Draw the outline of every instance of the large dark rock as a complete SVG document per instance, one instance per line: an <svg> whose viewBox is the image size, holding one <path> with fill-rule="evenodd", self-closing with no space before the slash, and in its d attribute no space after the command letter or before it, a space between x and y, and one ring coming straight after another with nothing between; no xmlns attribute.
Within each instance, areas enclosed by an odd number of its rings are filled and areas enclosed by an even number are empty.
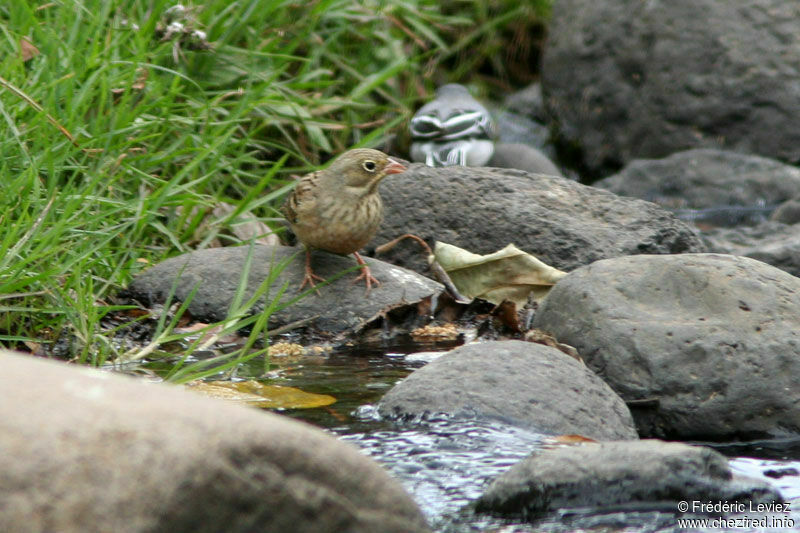
<svg viewBox="0 0 800 533"><path fill-rule="evenodd" d="M2 352L0 356L0 386L4 397L0 404L0 531L95 532L119 531L132 532L168 531L217 532L388 532L428 532L419 509L398 483L360 451L311 426L257 410L206 398L174 386L150 384L104 372Z"/></svg>
<svg viewBox="0 0 800 533"><path fill-rule="evenodd" d="M722 253L749 257L781 269L795 276L800 277L800 225L788 225L777 222L768 221L752 227L730 228L719 228L708 230L702 234L702 238L712 252Z"/></svg>
<svg viewBox="0 0 800 533"><path fill-rule="evenodd" d="M580 363L554 348L524 341L493 341L471 344L455 349L414 372L388 392L379 403L379 413L391 417L420 417L438 414L492 419L550 434L579 434L599 440L638 439L629 411L624 403L602 380Z"/></svg>
<svg viewBox="0 0 800 533"><path fill-rule="evenodd" d="M405 173L394 176L382 184L385 211L384 224L372 244L380 244L406 233L413 233L432 243L438 240L481 254L492 253L511 243L556 268L570 270L603 258L645 253L662 254L705 251L705 247L691 228L666 211L651 203L619 196L561 178L506 169L453 167L439 168L413 165ZM427 265L417 244L405 242L380 257L419 271L425 271Z"/></svg>
<svg viewBox="0 0 800 533"><path fill-rule="evenodd" d="M643 510L649 506L672 513L679 509L678 503L741 502L747 512L750 504L783 502L779 491L760 481L734 477L724 456L709 448L650 440L635 441L588 444L537 451L494 480L475 506L478 511L513 517L534 518L542 513L559 510L592 507L600 511L604 508ZM700 509L689 507L689 513Z"/></svg>
<svg viewBox="0 0 800 533"><path fill-rule="evenodd" d="M726 206L732 206L730 223L723 225L735 225L737 210L742 215L747 214L749 207L751 218L758 213L764 220L769 214L769 210L800 194L800 169L767 158L713 149L697 149L677 153L662 159L634 160L617 174L596 182L594 186L619 194L643 199L657 203L668 209L695 209L714 208L723 214Z"/></svg>
<svg viewBox="0 0 800 533"><path fill-rule="evenodd" d="M668 256L633 256L600 261L571 273L554 286L538 310L533 325L552 334L561 342L574 346L589 366L629 403L640 435L692 439L722 439L774 435L800 432L800 278L749 258L712 254L688 254Z"/></svg>
<svg viewBox="0 0 800 533"><path fill-rule="evenodd" d="M624 164L636 158L662 157L678 151L698 147L725 147L791 162L800 162L800 121L796 120L800 102L800 3L781 0L755 0L743 3L712 0L682 0L654 2L635 0L561 0L555 2L542 64L542 85L546 105L557 123L561 135L582 148L586 165L593 169Z"/></svg>
<svg viewBox="0 0 800 533"><path fill-rule="evenodd" d="M381 283L366 295L363 281L353 284L358 271L345 274L329 285L319 287L319 294L313 293L271 315L270 324L276 327L304 319L316 317L311 323L318 330L336 333L348 330L357 330L389 309L412 304L441 291L441 285L413 272L376 260L367 259L373 274ZM201 250L175 257L162 262L136 276L124 294L148 305L165 302L175 284L175 299L185 301L193 290L198 289L189 306L189 311L196 320L219 321L224 319L235 297L250 251L249 246ZM256 245L252 249L245 302L254 294L261 283L270 277L271 268L280 269L284 262L286 267L276 274L266 298L270 301L286 282L288 284L280 302L289 302L298 295L304 272L304 253L302 248ZM313 251L312 265L316 274L328 279L356 266L353 256L345 257L321 251ZM266 306L263 299L251 311L256 314Z"/></svg>

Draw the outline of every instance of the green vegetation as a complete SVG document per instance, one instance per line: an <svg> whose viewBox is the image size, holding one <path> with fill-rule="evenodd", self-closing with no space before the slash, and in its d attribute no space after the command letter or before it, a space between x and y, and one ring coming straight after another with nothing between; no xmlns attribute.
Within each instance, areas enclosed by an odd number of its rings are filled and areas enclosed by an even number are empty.
<svg viewBox="0 0 800 533"><path fill-rule="evenodd" d="M58 339L70 339L64 355L97 366L124 353L99 323L113 308L108 299L141 269L170 256L210 245L240 212L249 211L277 229L275 208L291 185L290 174L302 172L357 144L376 146L401 129L412 112L436 85L448 81L474 82L491 90L529 81L505 66L515 65L539 44L532 41L550 0L439 1L251 0L209 0L179 11L172 0L30 0L0 4L0 343L3 347L48 352ZM200 224L220 201L240 206L238 211ZM169 321L158 324L162 340L171 340ZM266 321L254 319L256 336Z"/></svg>

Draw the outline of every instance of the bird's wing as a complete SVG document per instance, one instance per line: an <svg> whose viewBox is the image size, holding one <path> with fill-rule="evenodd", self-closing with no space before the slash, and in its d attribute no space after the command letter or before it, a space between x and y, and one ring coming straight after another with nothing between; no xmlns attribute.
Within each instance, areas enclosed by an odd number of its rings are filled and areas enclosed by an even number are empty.
<svg viewBox="0 0 800 533"><path fill-rule="evenodd" d="M283 205L282 210L287 220L294 225L297 222L299 213L312 209L316 201L316 190L318 186L318 177L319 172L312 172L300 178L295 188L287 198Z"/></svg>
<svg viewBox="0 0 800 533"><path fill-rule="evenodd" d="M491 117L485 109L474 109L472 110L455 110L444 119L440 118L437 114L419 113L412 118L409 125L412 138L419 139L427 139L443 141L474 137L475 138L491 139L493 127Z"/></svg>
<svg viewBox="0 0 800 533"><path fill-rule="evenodd" d="M443 122L443 129L439 138L441 140L453 140L469 138L480 138L489 139L492 126L492 121L490 115L484 110L475 110L473 111L466 111L453 115Z"/></svg>

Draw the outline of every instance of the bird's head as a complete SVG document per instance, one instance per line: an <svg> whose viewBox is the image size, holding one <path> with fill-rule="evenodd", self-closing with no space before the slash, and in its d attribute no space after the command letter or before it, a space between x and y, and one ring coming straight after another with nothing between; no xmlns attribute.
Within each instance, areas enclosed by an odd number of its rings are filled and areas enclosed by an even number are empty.
<svg viewBox="0 0 800 533"><path fill-rule="evenodd" d="M386 175L404 172L407 168L403 164L380 151L372 149L353 149L343 154L333 162L327 171L343 180L343 186L364 191L367 195L375 192L379 183Z"/></svg>
<svg viewBox="0 0 800 533"><path fill-rule="evenodd" d="M447 97L461 97L472 98L472 97L469 91L465 86L455 83L451 83L439 87L435 92L435 96L438 98Z"/></svg>

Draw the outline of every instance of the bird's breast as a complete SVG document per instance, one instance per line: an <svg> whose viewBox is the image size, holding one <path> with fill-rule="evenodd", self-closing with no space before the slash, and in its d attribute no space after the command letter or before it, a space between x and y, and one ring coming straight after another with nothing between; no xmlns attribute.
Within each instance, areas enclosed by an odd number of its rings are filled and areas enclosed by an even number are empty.
<svg viewBox="0 0 800 533"><path fill-rule="evenodd" d="M371 194L361 198L328 198L319 204L318 209L292 224L292 228L299 240L307 246L341 254L348 254L357 251L367 244L378 230L382 217L382 203L379 194Z"/></svg>

